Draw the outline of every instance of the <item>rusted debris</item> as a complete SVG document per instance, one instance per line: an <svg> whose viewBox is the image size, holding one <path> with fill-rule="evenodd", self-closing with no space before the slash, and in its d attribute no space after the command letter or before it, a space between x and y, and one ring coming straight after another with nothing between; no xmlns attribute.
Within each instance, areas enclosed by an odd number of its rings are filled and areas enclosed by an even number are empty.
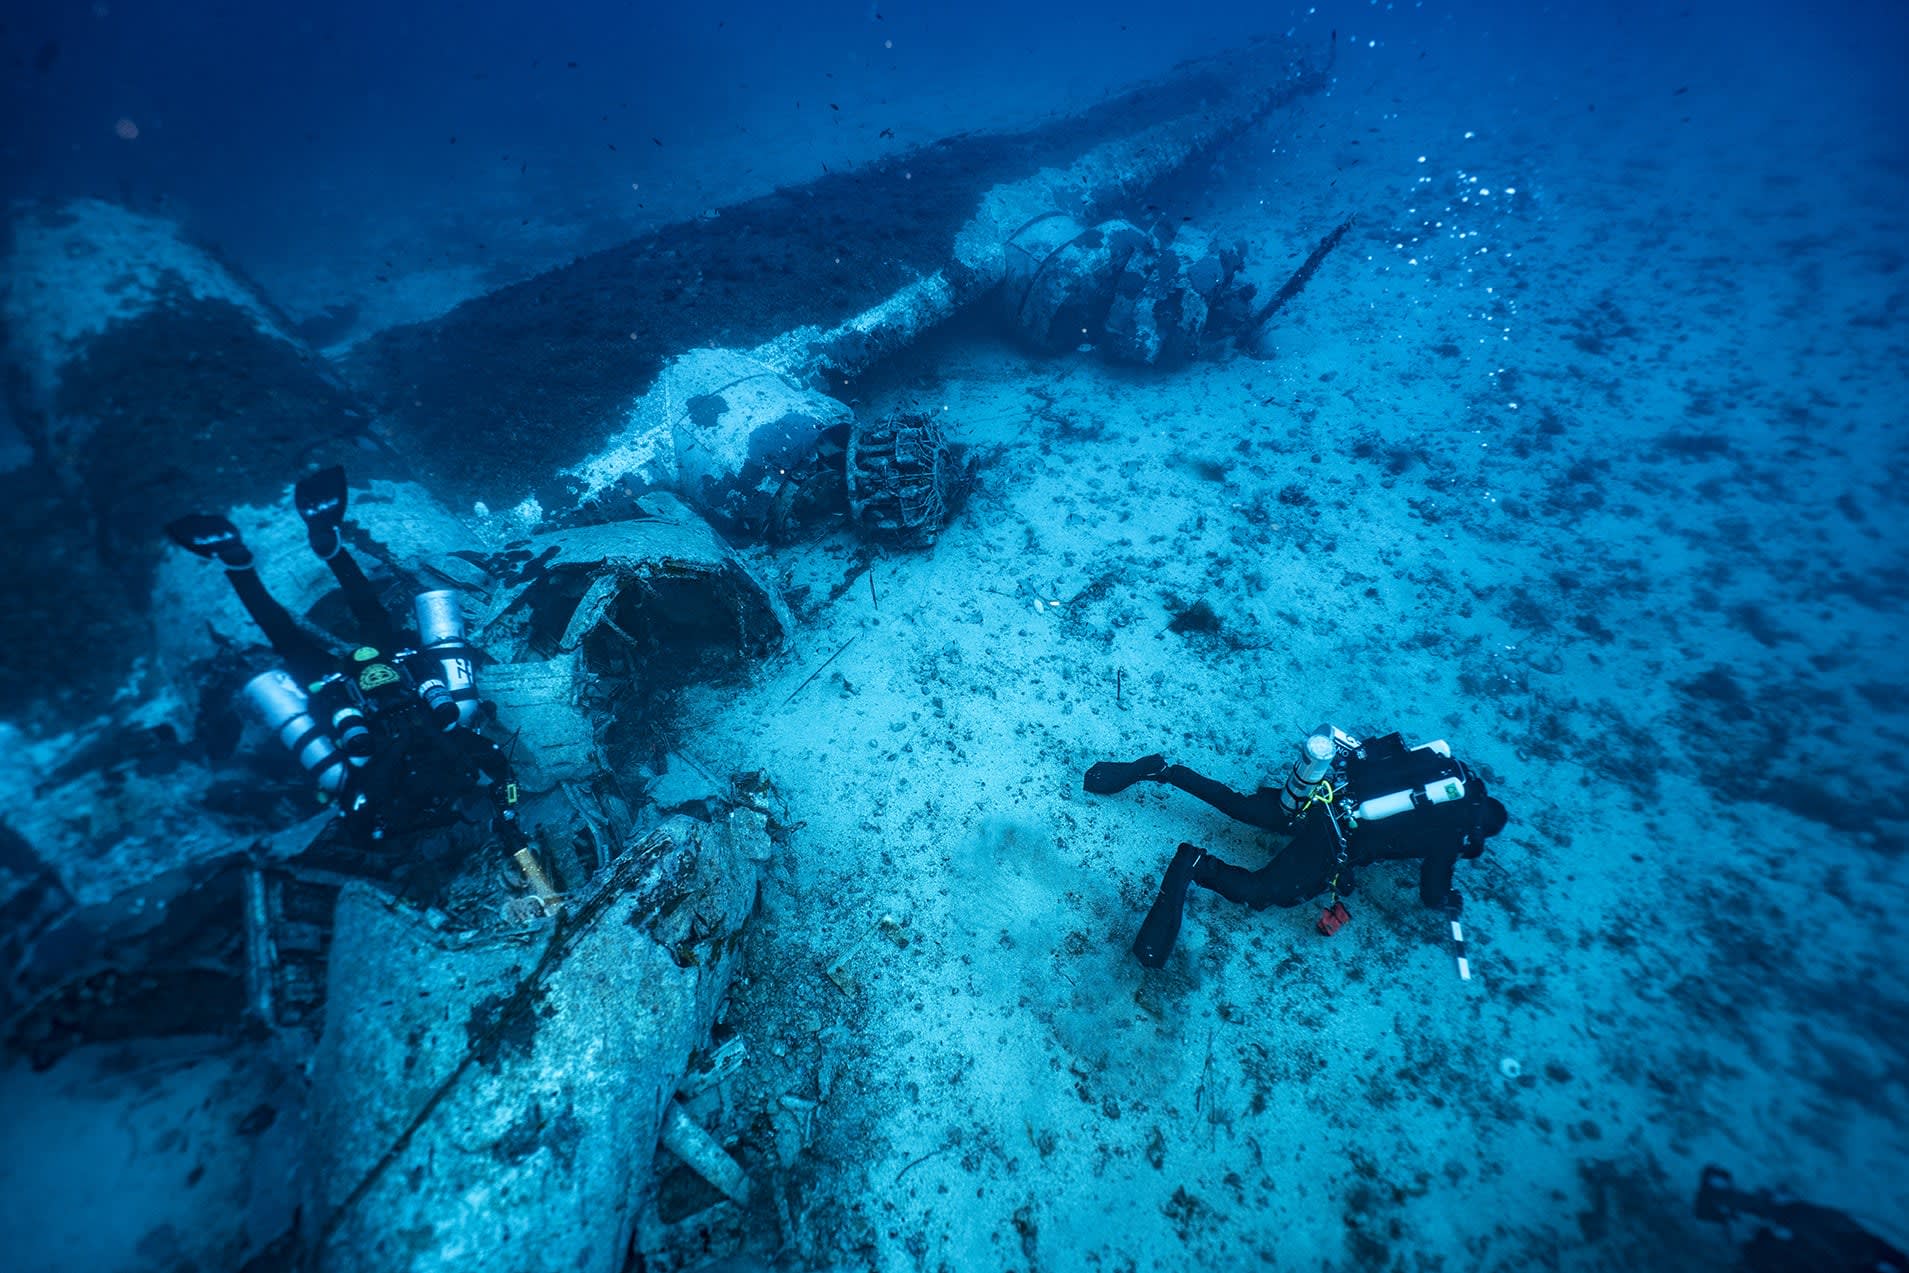
<svg viewBox="0 0 1909 1273"><path fill-rule="evenodd" d="M862 533L912 546L932 545L944 525L953 488L963 479L935 414L921 411L896 412L878 422L857 427L850 434L846 460L848 498L853 522Z"/></svg>

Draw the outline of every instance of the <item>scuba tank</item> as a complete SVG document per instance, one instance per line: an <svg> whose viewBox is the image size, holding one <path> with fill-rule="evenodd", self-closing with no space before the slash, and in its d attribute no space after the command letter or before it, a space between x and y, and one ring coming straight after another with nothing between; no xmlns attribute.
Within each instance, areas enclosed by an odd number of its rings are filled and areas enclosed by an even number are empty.
<svg viewBox="0 0 1909 1273"><path fill-rule="evenodd" d="M329 726L331 734L353 765L362 765L373 751L373 744L364 707L364 700L354 681L339 673L334 673L312 687L313 705L322 711L330 708Z"/></svg>
<svg viewBox="0 0 1909 1273"><path fill-rule="evenodd" d="M417 691L433 721L441 730L448 731L456 727L462 718L460 707L441 675L428 675L419 681Z"/></svg>
<svg viewBox="0 0 1909 1273"><path fill-rule="evenodd" d="M478 711L478 695L475 687L474 664L457 592L450 590L434 590L419 594L413 602L421 653L441 669L441 678L421 678L420 690L433 714L447 729L459 724L470 725Z"/></svg>
<svg viewBox="0 0 1909 1273"><path fill-rule="evenodd" d="M1406 750L1394 734L1369 746L1361 759L1368 760L1370 768L1354 774L1354 786L1362 792L1377 784L1381 794L1361 798L1352 813L1357 821L1380 821L1422 806L1446 803L1463 799L1467 789L1463 769L1452 760L1449 745L1441 739ZM1393 782L1404 782L1405 786L1386 790Z"/></svg>
<svg viewBox="0 0 1909 1273"><path fill-rule="evenodd" d="M346 702L362 711L355 719L362 725L365 711L374 716L407 711L422 703L433 725L446 732L455 728L460 722L459 706L446 682L444 664L437 656L406 648L388 655L367 645L351 654L356 676L334 676L320 683L319 691L343 695ZM333 725L356 762L359 756L344 733L346 713L342 711L333 716Z"/></svg>
<svg viewBox="0 0 1909 1273"><path fill-rule="evenodd" d="M1294 815L1321 793L1320 788L1332 774L1339 747L1352 748L1359 744L1348 735L1330 724L1322 724L1305 739L1281 789L1280 800L1288 815Z"/></svg>
<svg viewBox="0 0 1909 1273"><path fill-rule="evenodd" d="M313 777L322 792L335 796L344 788L347 772L346 755L310 714L308 696L287 671L274 668L249 680L242 690L242 697L260 722L275 733L305 771Z"/></svg>

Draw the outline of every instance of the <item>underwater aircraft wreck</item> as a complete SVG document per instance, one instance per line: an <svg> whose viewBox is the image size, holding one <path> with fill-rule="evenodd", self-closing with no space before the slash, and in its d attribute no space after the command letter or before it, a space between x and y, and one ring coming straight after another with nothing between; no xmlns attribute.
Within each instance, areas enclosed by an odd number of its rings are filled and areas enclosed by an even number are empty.
<svg viewBox="0 0 1909 1273"><path fill-rule="evenodd" d="M246 1222L204 1239L225 1256L325 1268L453 1268L535 1247L538 1266L614 1271L647 1250L650 1268L694 1263L653 1209L658 1145L738 1203L750 1194L746 1170L680 1098L709 1057L759 879L803 801L760 775L704 776L676 750L664 690L689 678L736 673L784 648L795 621L759 562L765 541L828 523L902 545L932 544L968 478L958 445L925 411L863 420L840 395L853 376L964 309L986 307L1037 346L1153 364L1191 357L1251 315L1240 248L1129 219L1143 192L1326 81L1327 69L1270 40L1020 135L966 137L739 205L473 299L433 322L377 334L331 358L308 347L267 295L170 224L90 200L14 211L5 306L8 410L28 445L0 476L18 555L0 753L31 794L0 817L0 1037L41 1065L92 1042L244 1030L306 1071L297 1173ZM472 725L511 751L513 814L532 831L524 848L467 861L423 895L377 863L319 853L335 813L313 804L313 751L337 730L257 644L244 603L164 532L182 512L220 509L299 630L342 656L353 649L353 615L323 557L306 552L290 481L315 466L343 461L352 475L347 543L386 599L457 616L445 637L483 706Z"/></svg>

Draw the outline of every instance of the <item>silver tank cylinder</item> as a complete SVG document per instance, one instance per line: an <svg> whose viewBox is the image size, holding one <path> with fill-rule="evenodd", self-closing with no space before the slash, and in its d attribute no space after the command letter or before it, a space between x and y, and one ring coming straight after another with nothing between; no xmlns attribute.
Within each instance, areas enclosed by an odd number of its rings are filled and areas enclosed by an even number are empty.
<svg viewBox="0 0 1909 1273"><path fill-rule="evenodd" d="M346 757L310 714L308 695L285 669L273 669L252 678L242 689L242 697L259 721L277 734L281 743L293 754L302 768L314 778L321 790L335 796L343 789L347 773Z"/></svg>
<svg viewBox="0 0 1909 1273"><path fill-rule="evenodd" d="M1300 750L1281 792L1281 802L1289 813L1295 812L1311 799L1319 783L1325 779L1330 770L1334 752L1334 741L1330 726L1322 726L1302 743Z"/></svg>
<svg viewBox="0 0 1909 1273"><path fill-rule="evenodd" d="M474 666L458 591L445 589L421 593L414 599L414 611L421 650L435 657L442 668L444 681L458 710L457 724L470 725L477 713L479 700L475 685Z"/></svg>

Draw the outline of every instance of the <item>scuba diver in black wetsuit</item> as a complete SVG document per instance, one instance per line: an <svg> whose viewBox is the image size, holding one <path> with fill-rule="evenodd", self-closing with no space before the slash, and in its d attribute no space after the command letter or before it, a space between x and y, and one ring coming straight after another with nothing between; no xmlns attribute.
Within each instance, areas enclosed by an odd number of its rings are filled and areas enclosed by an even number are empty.
<svg viewBox="0 0 1909 1273"><path fill-rule="evenodd" d="M1778 1197L1763 1189L1751 1194L1735 1189L1730 1173L1714 1165L1703 1169L1694 1211L1698 1219L1727 1225L1746 1215L1757 1222L1755 1230L1742 1246L1742 1268L1749 1273L1909 1273L1909 1254L1862 1227L1841 1211L1797 1200Z"/></svg>
<svg viewBox="0 0 1909 1273"><path fill-rule="evenodd" d="M1457 859L1479 857L1487 839L1501 831L1509 819L1503 804L1488 795L1484 781L1438 742L1408 749L1397 732L1362 744L1328 724L1307 738L1283 786L1244 795L1156 754L1129 762L1098 762L1086 772L1083 787L1092 794L1113 794L1139 781L1161 782L1191 794L1236 820L1293 838L1266 866L1255 872L1226 862L1187 842L1178 847L1132 949L1143 966L1160 968L1177 942L1187 890L1195 883L1254 909L1296 906L1329 891L1330 900L1317 928L1331 936L1350 918L1341 897L1352 890L1355 868L1380 860L1420 860L1420 899L1455 916L1463 901L1450 884Z"/></svg>
<svg viewBox="0 0 1909 1273"><path fill-rule="evenodd" d="M473 727L479 707L473 672L474 653L467 643L455 592L427 592L416 597L417 641L407 644L341 537L347 494L344 470L334 466L305 477L295 486L295 500L312 548L329 566L366 641L340 660L319 636L298 622L268 592L236 527L226 517L196 513L166 527L173 541L202 558L219 560L242 604L286 665L250 679L244 696L337 808L350 846L361 853L387 854L394 839L405 842L405 860L385 863L400 880L428 894L464 846L459 831L473 824L464 807L482 784L491 802L490 830L512 854L529 842L517 818L517 789L506 754Z"/></svg>

